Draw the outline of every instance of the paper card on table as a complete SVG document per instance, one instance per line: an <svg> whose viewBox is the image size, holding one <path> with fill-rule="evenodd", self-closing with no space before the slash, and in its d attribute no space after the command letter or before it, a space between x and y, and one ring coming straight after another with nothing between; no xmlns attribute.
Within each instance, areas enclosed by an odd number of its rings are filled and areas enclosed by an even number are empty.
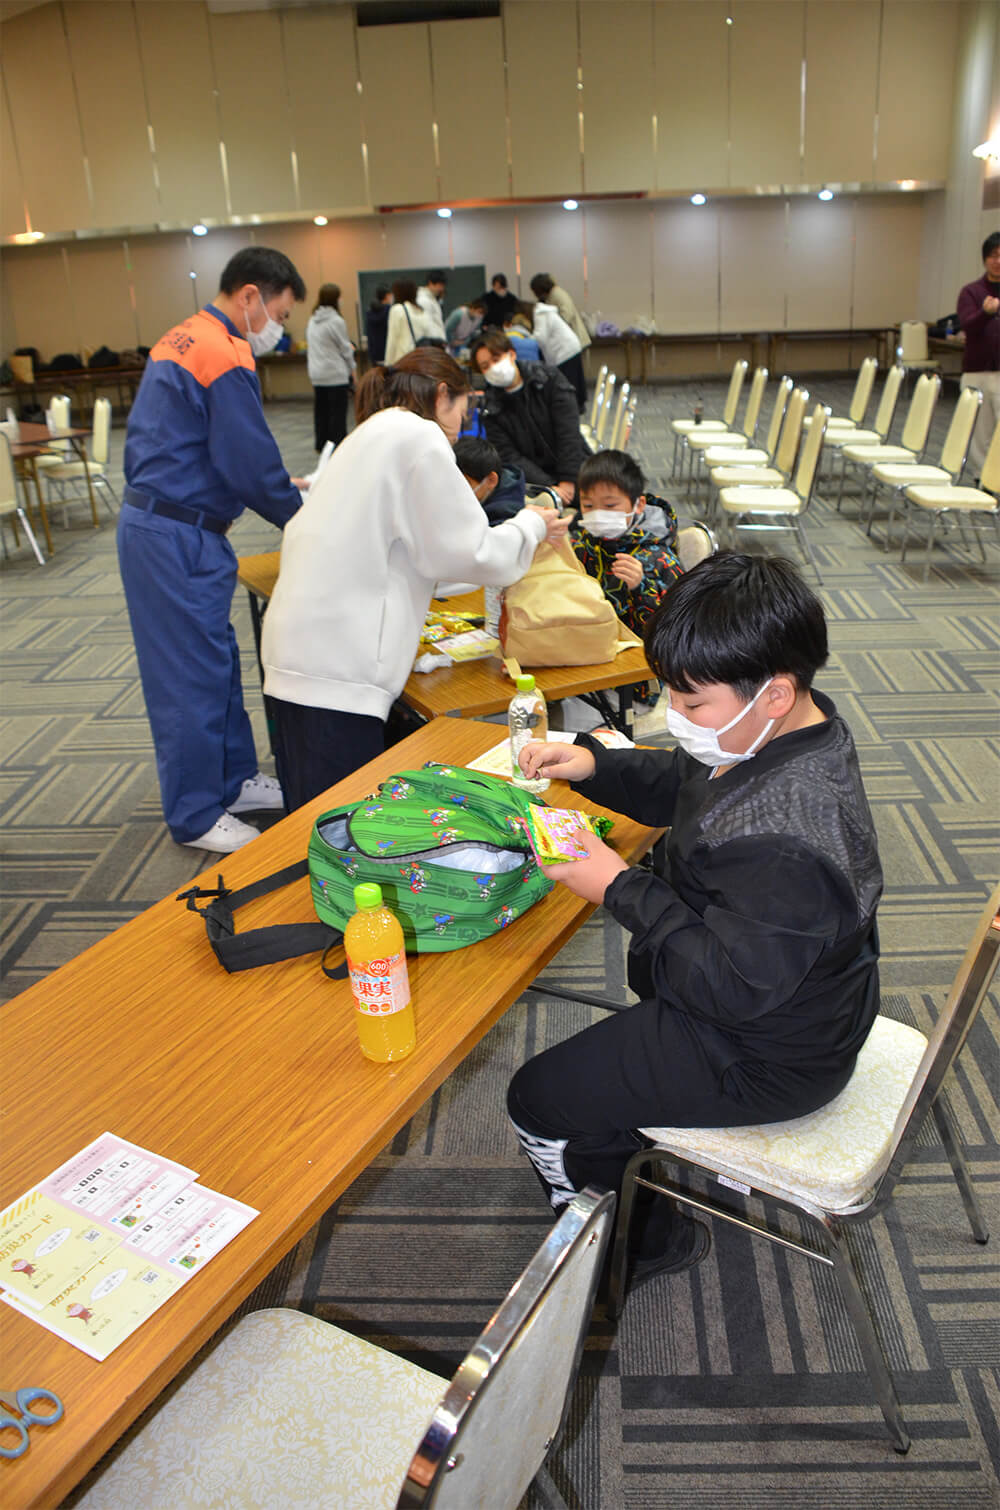
<svg viewBox="0 0 1000 1510"><path fill-rule="evenodd" d="M39 1184L47 1194L102 1221L129 1230L197 1178L197 1172L172 1160L164 1158L110 1133L104 1133Z"/></svg>
<svg viewBox="0 0 1000 1510"><path fill-rule="evenodd" d="M240 1202L194 1183L126 1238L125 1249L140 1253L176 1274L183 1281L189 1278L245 1227L260 1212Z"/></svg>
<svg viewBox="0 0 1000 1510"><path fill-rule="evenodd" d="M509 737L466 764L467 768L502 777L510 778L512 774ZM547 737L550 742L561 742L572 743L576 738L576 733L569 732L550 731Z"/></svg>
<svg viewBox="0 0 1000 1510"><path fill-rule="evenodd" d="M436 641L434 649L448 655L452 661L462 662L486 658L499 654L500 642L496 637L489 634L483 629L472 629L467 632L441 638Z"/></svg>
<svg viewBox="0 0 1000 1510"><path fill-rule="evenodd" d="M36 1187L0 1214L0 1286L16 1294L32 1307L42 1307L122 1242L122 1234L104 1223L94 1222L89 1213L77 1211L54 1199L40 1187Z"/></svg>

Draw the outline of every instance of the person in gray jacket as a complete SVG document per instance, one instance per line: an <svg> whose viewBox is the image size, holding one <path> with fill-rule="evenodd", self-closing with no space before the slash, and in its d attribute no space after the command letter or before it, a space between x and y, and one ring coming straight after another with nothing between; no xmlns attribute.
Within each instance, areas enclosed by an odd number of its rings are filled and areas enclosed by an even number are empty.
<svg viewBox="0 0 1000 1510"><path fill-rule="evenodd" d="M339 310L340 287L332 282L320 286L317 303L309 320L306 333L308 348L307 366L309 378L314 387L314 411L315 449L320 452L328 440L338 445L346 436L349 389L355 366L354 348L348 335L346 324Z"/></svg>

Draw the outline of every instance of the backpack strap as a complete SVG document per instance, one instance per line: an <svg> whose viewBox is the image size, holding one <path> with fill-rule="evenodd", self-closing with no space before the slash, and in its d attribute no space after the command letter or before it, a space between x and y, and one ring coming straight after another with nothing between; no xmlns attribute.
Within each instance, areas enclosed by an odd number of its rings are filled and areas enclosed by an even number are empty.
<svg viewBox="0 0 1000 1510"><path fill-rule="evenodd" d="M348 975L346 960L336 967L327 967L326 958L330 950L343 944L343 933L320 921L275 925L236 934L234 911L241 906L308 875L308 860L302 860L236 891L227 889L220 872L216 889L192 887L175 898L187 902L187 909L203 916L209 941L219 961L227 972L233 973L298 957L317 950L323 950L322 970L330 979L342 979ZM198 907L200 898L213 898L206 907Z"/></svg>

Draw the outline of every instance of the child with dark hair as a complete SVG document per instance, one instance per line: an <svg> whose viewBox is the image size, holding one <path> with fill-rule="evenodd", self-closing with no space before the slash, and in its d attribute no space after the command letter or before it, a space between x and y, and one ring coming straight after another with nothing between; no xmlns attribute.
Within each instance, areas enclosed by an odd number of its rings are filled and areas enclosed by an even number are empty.
<svg viewBox="0 0 1000 1510"><path fill-rule="evenodd" d="M460 437L454 447L456 463L486 513L491 525L510 518L524 507L526 487L524 475L519 469L504 467L496 448L484 438L473 436Z"/></svg>
<svg viewBox="0 0 1000 1510"><path fill-rule="evenodd" d="M830 700L811 686L829 653L823 608L789 561L722 552L679 578L646 628L646 656L669 690L668 728L678 743L674 750L607 750L585 735L574 744L528 744L520 756L524 774L570 780L586 796L643 824L670 827L665 875L629 866L596 836L584 835L588 858L547 868L548 874L612 915L630 934L628 983L641 1000L530 1060L512 1079L507 1110L554 1207L590 1183L619 1191L627 1160L646 1144L637 1129L648 1126L736 1126L795 1118L825 1105L845 1087L879 1006L876 912L883 885L875 832L850 731ZM692 1266L709 1252L708 1230L661 1198L641 1211L631 1260L634 1281Z"/></svg>
<svg viewBox="0 0 1000 1510"><path fill-rule="evenodd" d="M577 477L581 514L569 533L572 547L588 573L598 580L619 617L639 634L683 569L676 554L677 520L670 503L646 494L643 474L637 463L626 452L610 450L597 453L584 462ZM654 509L661 529L655 534L646 516L652 517Z"/></svg>

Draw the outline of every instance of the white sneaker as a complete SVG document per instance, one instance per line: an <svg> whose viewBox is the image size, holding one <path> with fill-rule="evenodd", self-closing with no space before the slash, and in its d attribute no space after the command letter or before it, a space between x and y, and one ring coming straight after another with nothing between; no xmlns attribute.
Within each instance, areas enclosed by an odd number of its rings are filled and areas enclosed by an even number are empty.
<svg viewBox="0 0 1000 1510"><path fill-rule="evenodd" d="M280 784L275 778L259 773L244 781L237 799L228 809L230 815L248 811L271 810L283 810L285 804Z"/></svg>
<svg viewBox="0 0 1000 1510"><path fill-rule="evenodd" d="M224 813L207 832L197 839L186 842L189 847L221 854L231 853L261 835L260 831L252 825L246 823L228 813Z"/></svg>

